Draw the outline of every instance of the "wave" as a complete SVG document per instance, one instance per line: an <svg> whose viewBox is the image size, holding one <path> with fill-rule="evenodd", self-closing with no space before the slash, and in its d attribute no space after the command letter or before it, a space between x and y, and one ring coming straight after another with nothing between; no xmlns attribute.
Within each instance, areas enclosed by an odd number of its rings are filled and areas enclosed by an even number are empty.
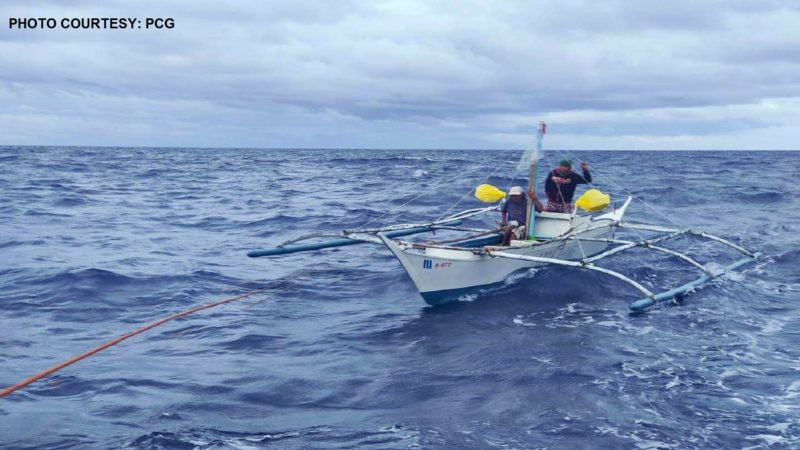
<svg viewBox="0 0 800 450"><path fill-rule="evenodd" d="M80 197L63 197L54 201L53 204L54 206L63 207L70 207L83 205L87 203L87 199Z"/></svg>
<svg viewBox="0 0 800 450"><path fill-rule="evenodd" d="M134 439L126 445L138 448L166 449L187 448L195 448L199 445L212 447L235 448L267 447L292 448L370 448L379 449L414 448L420 447L418 433L400 424L383 426L371 431L366 431L356 428L347 428L324 425L293 429L262 430L245 432L227 431L210 428L195 428L174 432L152 432Z"/></svg>
<svg viewBox="0 0 800 450"><path fill-rule="evenodd" d="M27 216L43 216L56 217L60 217L64 218L73 217L72 215L68 214L60 213L56 213L48 211L44 211L36 209L28 210L24 213Z"/></svg>
<svg viewBox="0 0 800 450"><path fill-rule="evenodd" d="M13 240L4 242L0 242L0 248L5 248L12 247L29 245L34 246L45 245L46 241L42 239L36 239L34 240L23 241Z"/></svg>
<svg viewBox="0 0 800 450"><path fill-rule="evenodd" d="M774 191L772 192L750 192L738 193L728 196L732 202L754 204L789 202L791 199L787 197L785 193Z"/></svg>
<svg viewBox="0 0 800 450"><path fill-rule="evenodd" d="M333 163L362 164L372 165L383 164L394 162L411 161L430 163L436 162L438 160L425 156L387 156L361 157L354 156L344 158L340 157L332 158L329 161Z"/></svg>
<svg viewBox="0 0 800 450"><path fill-rule="evenodd" d="M83 285L83 286L90 285L99 290L105 287L126 285L134 281L134 278L111 271L95 268L90 268L76 271L58 273L47 277L40 278L38 282L42 284L47 284L56 287L60 286L69 287Z"/></svg>

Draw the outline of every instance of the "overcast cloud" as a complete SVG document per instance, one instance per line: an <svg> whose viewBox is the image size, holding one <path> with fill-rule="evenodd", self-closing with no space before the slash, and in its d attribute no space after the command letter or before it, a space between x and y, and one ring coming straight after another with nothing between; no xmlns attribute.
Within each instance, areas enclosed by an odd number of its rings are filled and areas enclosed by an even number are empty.
<svg viewBox="0 0 800 450"><path fill-rule="evenodd" d="M548 147L578 149L796 149L800 119L800 1L724 0L653 2L633 0L481 1L252 1L233 2L5 1L0 5L0 144L111 145L237 147L502 148L525 146L540 119L551 123ZM8 30L9 17L174 17L174 30Z"/></svg>

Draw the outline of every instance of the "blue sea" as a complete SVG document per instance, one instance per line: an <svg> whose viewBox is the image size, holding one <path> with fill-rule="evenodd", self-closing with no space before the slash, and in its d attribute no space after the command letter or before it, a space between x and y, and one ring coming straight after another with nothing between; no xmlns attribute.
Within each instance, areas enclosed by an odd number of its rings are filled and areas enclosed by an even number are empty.
<svg viewBox="0 0 800 450"><path fill-rule="evenodd" d="M621 204L629 191L641 199L629 208L626 220L672 225L671 221L720 235L763 255L760 260L680 299L639 314L630 314L627 304L641 296L613 277L566 268L541 268L516 274L502 286L469 294L454 303L432 309L423 302L407 275L384 247L367 244L273 258L247 258L246 252L306 233L436 219L458 202L453 211L481 206L469 192L484 180L503 188L526 180L511 180L519 151L352 150L5 147L0 150L0 386L7 386L146 323L193 306L264 287L265 293L168 323L71 366L0 401L0 447L18 449L192 448L565 449L602 448L663 449L800 448L800 152L570 152L594 167L595 185ZM699 276L676 259L637 249L600 262L655 289L671 287ZM683 237L668 246L691 253L705 264L722 266L738 256L723 246ZM550 168L564 153L547 152L543 165ZM488 214L471 224L493 225L497 217Z"/></svg>

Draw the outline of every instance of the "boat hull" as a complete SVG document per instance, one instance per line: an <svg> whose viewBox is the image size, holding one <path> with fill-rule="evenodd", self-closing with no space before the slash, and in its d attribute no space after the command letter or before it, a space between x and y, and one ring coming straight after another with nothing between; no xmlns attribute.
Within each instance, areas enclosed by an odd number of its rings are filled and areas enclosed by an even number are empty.
<svg viewBox="0 0 800 450"><path fill-rule="evenodd" d="M398 259L411 278L424 300L431 305L438 305L452 301L474 290L503 283L511 273L547 264L506 258L493 257L477 249L462 249L419 247L409 243L395 242L386 239L384 242ZM603 252L608 248L608 242L567 240L553 240L548 242L532 246L527 243L518 243L519 246L504 248L504 252L530 256L570 260L577 260ZM606 239L613 237L615 226L610 225L594 229L578 234L580 238Z"/></svg>

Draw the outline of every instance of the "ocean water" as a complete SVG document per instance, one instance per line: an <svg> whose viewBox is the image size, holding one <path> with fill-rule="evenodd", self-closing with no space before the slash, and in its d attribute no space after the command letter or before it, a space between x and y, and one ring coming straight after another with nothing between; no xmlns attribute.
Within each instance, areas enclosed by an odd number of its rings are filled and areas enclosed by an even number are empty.
<svg viewBox="0 0 800 450"><path fill-rule="evenodd" d="M460 448L636 448L640 449L799 448L800 436L800 152L583 152L576 155L595 167L595 184L623 202L626 188L667 217L637 202L628 210L630 220L670 225L670 220L723 236L763 254L759 261L681 299L633 316L626 305L639 296L624 284L599 274L554 267L518 273L501 288L474 293L444 307L427 307L398 263L381 247L368 244L275 258L248 259L245 253L303 233L435 219L461 199L455 210L479 206L467 193L484 179L503 188L510 184L517 151L300 150L33 147L0 147L0 385L6 386L145 323L189 307L258 288L267 288L264 294L181 319L127 341L0 400L0 448ZM637 250L602 262L656 289L687 281L698 274L673 259ZM710 264L723 264L737 256L722 247L687 238L669 244ZM495 216L476 218L476 223L493 224ZM545 167L563 155L550 151Z"/></svg>

